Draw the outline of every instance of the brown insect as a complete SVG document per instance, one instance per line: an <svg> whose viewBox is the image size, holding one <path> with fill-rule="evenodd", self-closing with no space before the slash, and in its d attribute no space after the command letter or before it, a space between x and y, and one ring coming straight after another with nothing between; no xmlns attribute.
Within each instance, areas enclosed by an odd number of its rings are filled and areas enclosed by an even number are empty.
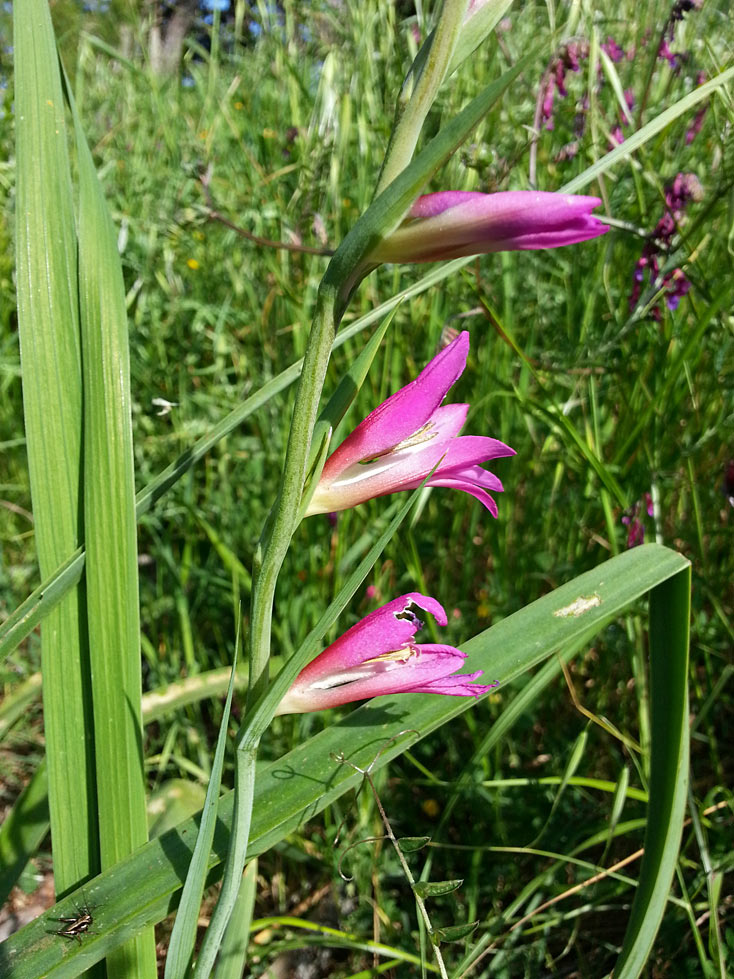
<svg viewBox="0 0 734 979"><path fill-rule="evenodd" d="M90 908L86 906L81 906L74 917L60 917L55 920L63 925L55 934L68 939L74 939L81 943L83 935L87 934L94 921Z"/></svg>

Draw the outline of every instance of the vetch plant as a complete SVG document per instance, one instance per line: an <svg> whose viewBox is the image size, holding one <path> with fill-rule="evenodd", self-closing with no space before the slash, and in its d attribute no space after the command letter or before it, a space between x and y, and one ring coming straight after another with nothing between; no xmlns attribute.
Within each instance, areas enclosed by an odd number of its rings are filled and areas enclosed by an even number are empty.
<svg viewBox="0 0 734 979"><path fill-rule="evenodd" d="M681 267L663 271L660 259L670 251L684 221L689 204L700 202L704 196L704 190L697 176L692 173L678 173L672 182L665 187L665 211L645 245L635 267L633 288L629 298L630 308L634 308L640 299L646 274L649 278L650 286L662 292L668 309L674 311L679 307L680 301L690 290L691 284ZM661 319L660 303L654 303L649 312L656 321Z"/></svg>
<svg viewBox="0 0 734 979"><path fill-rule="evenodd" d="M385 830L385 839L390 841L402 870L412 890L418 911L430 937L436 959L438 970L443 979L448 979L448 973L440 949L441 941L450 942L460 941L470 935L478 925L477 921L447 928L434 929L426 904L426 898L444 896L457 890L464 881L460 879L437 881L416 880L406 859L406 854L414 854L430 843L430 837L396 837L372 778L372 773L383 751L389 746L389 741L364 769L347 759L342 751L331 754L332 760L341 765L347 765L363 777L363 782L357 791L357 796L366 782L369 786ZM363 843L377 842L383 837L369 837L352 844L344 850L339 861L339 874L346 881L352 880L342 870L343 858L356 847ZM392 743L403 735L417 732L403 731L391 739ZM341 826L333 845L338 845Z"/></svg>
<svg viewBox="0 0 734 979"><path fill-rule="evenodd" d="M456 674L467 655L452 646L433 644L416 644L413 639L424 623L417 617L421 610L429 612L442 627L448 623L445 610L435 599L416 593L408 593L377 609L352 627L303 669L277 708L276 714L297 713L327 709L357 700L398 693L426 693L477 698L498 684L481 685L472 682L481 676L481 671L465 674Z"/></svg>
<svg viewBox="0 0 734 979"><path fill-rule="evenodd" d="M441 405L445 395L464 371L469 348L469 334L465 330L436 356L413 381L395 393L365 418L328 459L308 506L306 515L336 511L352 507L369 499L402 490L415 489L428 477L427 485L460 489L476 497L496 518L498 506L488 492L502 492L500 479L477 463L515 454L513 449L498 440L482 436L458 436L470 405L462 404Z"/></svg>

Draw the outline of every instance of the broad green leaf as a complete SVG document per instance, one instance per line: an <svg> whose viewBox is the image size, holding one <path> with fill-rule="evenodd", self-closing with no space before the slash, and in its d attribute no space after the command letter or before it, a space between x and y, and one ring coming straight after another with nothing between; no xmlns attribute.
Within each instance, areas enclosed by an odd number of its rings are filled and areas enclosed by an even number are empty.
<svg viewBox="0 0 734 979"><path fill-rule="evenodd" d="M121 859L148 840L142 744L140 638L137 551L128 333L124 286L116 236L68 85L67 94L74 123L79 180L78 264L84 398L83 425L83 461L86 606L93 699L95 759L100 859L103 870L115 866ZM157 976L154 933L150 930L137 936L132 944L115 950L107 964L110 975L141 978Z"/></svg>
<svg viewBox="0 0 734 979"><path fill-rule="evenodd" d="M671 755L681 758L687 748L687 701L685 697L685 657L669 655L670 628L656 638L670 595L686 592L690 566L684 557L652 543L625 552L564 585L463 644L469 670L483 669L488 678L505 683L538 663L599 630L650 590L653 612L650 650L654 658L652 786L659 800L649 813L649 836L660 835L667 863L659 858L660 846L651 847L643 860L642 873L647 888L664 902L670 882L670 862L682 822L685 797L677 790L678 768L672 770ZM259 770L248 857L265 851L361 781L360 774L333 762L330 754L342 751L354 763L364 768L377 757L376 770L414 743L467 709L482 709L480 700L403 694L393 698L380 698L351 712L291 752ZM50 918L73 906L74 895L0 945L0 973L7 979L73 976L143 927L162 919L175 904L197 834L197 820L191 820L151 843L84 887L90 904L95 903L98 932L74 948L61 946L47 934ZM214 867L227 853L232 812L232 793L222 798L210 864ZM643 912L634 934L648 937L654 921ZM672 628L686 624L678 614ZM671 578L677 584L661 588Z"/></svg>
<svg viewBox="0 0 734 979"><path fill-rule="evenodd" d="M14 45L17 197L16 204L16 253L18 312L26 438L37 551L42 577L47 577L79 547L82 437L82 372L77 289L77 247L62 88L51 21L46 0L18 0L14 5ZM92 733L92 706L82 588L69 588L42 629L42 668L44 679L44 718L47 752L56 891L61 894L99 869Z"/></svg>

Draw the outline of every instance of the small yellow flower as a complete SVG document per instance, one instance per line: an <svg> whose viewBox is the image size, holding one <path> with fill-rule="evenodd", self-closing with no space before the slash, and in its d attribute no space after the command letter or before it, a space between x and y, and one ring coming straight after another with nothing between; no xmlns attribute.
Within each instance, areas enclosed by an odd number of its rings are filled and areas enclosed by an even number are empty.
<svg viewBox="0 0 734 979"><path fill-rule="evenodd" d="M189 269L193 270L197 270L200 266L198 261L193 258L189 258L186 263Z"/></svg>
<svg viewBox="0 0 734 979"><path fill-rule="evenodd" d="M240 101L236 101L234 104L234 108L239 111L240 111L244 108L244 104Z"/></svg>
<svg viewBox="0 0 734 979"><path fill-rule="evenodd" d="M441 809L439 804L434 798L429 798L424 800L421 807L426 816L432 819L436 819L440 813Z"/></svg>
<svg viewBox="0 0 734 979"><path fill-rule="evenodd" d="M275 130L271 128L265 128L262 133L263 137L269 139L275 138L276 134Z"/></svg>

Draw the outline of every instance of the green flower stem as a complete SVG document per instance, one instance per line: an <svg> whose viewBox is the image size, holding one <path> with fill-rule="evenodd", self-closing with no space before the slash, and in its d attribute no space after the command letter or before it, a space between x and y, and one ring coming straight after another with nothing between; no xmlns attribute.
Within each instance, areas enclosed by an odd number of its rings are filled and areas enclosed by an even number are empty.
<svg viewBox="0 0 734 979"><path fill-rule="evenodd" d="M250 631L250 679L246 706L251 707L267 686L270 649L272 610L277 579L299 517L303 487L309 458L309 449L335 332L335 310L340 291L326 278L320 289L316 314L309 337L302 372L297 389L284 467L278 496L266 523L253 567ZM237 897L246 859L254 797L256 760L260 734L249 729L256 718L247 717L236 739L235 788L233 823L220 896L202 944L196 967L196 976L205 979L210 975Z"/></svg>
<svg viewBox="0 0 734 979"><path fill-rule="evenodd" d="M390 190L378 198L353 227L333 257L322 280L295 401L284 468L278 496L264 529L253 567L249 645L250 675L246 719L236 738L236 794L230 845L225 865L223 888L204 941L196 976L208 977L233 909L245 863L254 795L255 759L261 735L278 704L273 700L269 714L251 710L267 687L273 604L277 579L299 517L313 431L334 335L353 290L370 268L369 255L377 241L398 222L429 175L465 137L466 112L473 120L477 107L476 99L455 121L456 134L451 126L438 145L433 141L414 168L418 173L408 173ZM446 0L431 53L431 76L436 88L445 74L466 10L467 0ZM405 116L426 114L430 103L410 99ZM415 142L395 173L399 174L408 166ZM433 89L422 89L420 99L425 100Z"/></svg>
<svg viewBox="0 0 734 979"><path fill-rule="evenodd" d="M410 163L425 119L434 101L439 88L446 76L465 18L468 0L445 0L427 54L421 49L406 79L398 103L396 118L375 193L377 197Z"/></svg>
<svg viewBox="0 0 734 979"><path fill-rule="evenodd" d="M204 936L195 968L195 979L207 979L214 965L233 909L236 903L244 869L249 838L254 797L256 762L258 741L246 748L238 749L236 753L235 778L232 829L219 898L209 926Z"/></svg>
<svg viewBox="0 0 734 979"><path fill-rule="evenodd" d="M309 449L335 332L335 292L327 287L320 289L317 312L309 336L302 373L298 385L279 494L266 524L255 560L251 606L250 641L250 681L247 703L252 705L267 686L273 600L278 576L298 520L309 455Z"/></svg>

